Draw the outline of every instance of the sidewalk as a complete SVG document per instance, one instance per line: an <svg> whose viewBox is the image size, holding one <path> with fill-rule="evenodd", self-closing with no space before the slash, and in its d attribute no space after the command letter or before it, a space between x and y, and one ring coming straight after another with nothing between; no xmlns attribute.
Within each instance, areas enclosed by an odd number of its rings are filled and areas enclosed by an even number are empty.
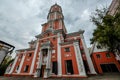
<svg viewBox="0 0 120 80"><path fill-rule="evenodd" d="M91 76L87 78L47 78L49 79L38 78L24 77L8 77L0 76L0 80L120 80L120 73L109 73L101 75Z"/></svg>

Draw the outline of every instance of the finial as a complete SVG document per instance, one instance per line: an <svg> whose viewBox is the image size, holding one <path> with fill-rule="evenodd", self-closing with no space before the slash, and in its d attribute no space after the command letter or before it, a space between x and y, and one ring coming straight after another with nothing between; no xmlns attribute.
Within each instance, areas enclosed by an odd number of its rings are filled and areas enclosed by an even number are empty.
<svg viewBox="0 0 120 80"><path fill-rule="evenodd" d="M55 5L57 5L57 2L55 2Z"/></svg>

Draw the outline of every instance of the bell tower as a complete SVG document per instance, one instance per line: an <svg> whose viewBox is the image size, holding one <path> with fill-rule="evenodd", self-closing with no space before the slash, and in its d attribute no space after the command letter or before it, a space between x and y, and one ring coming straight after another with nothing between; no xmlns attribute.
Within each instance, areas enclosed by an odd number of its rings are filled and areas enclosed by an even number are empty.
<svg viewBox="0 0 120 80"><path fill-rule="evenodd" d="M64 32L65 34L67 32L64 24L64 17L62 13L62 8L56 3L52 6L51 7L48 14L47 19L47 23L43 24L42 27L43 25L42 32L43 32L49 29L57 30L62 29Z"/></svg>
<svg viewBox="0 0 120 80"><path fill-rule="evenodd" d="M50 9L47 17L48 21L59 19L64 19L64 16L63 16L61 7L58 5L56 4L52 6L51 7Z"/></svg>

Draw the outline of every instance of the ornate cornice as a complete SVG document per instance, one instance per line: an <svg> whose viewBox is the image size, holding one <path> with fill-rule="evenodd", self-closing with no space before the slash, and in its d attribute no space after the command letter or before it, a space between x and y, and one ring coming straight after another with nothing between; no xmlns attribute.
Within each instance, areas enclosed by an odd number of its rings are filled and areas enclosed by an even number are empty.
<svg viewBox="0 0 120 80"><path fill-rule="evenodd" d="M25 48L27 49L23 49L15 50L19 52L19 51L23 52L24 51L31 51L36 49L34 48Z"/></svg>
<svg viewBox="0 0 120 80"><path fill-rule="evenodd" d="M74 32L72 33L66 34L66 38L67 37L77 36L84 33L84 30L79 30L78 32Z"/></svg>

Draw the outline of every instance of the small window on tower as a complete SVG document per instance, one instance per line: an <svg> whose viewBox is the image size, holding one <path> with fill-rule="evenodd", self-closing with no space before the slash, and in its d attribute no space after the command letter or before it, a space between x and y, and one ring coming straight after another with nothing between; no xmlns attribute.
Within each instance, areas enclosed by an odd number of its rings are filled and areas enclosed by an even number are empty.
<svg viewBox="0 0 120 80"><path fill-rule="evenodd" d="M66 49L65 47L65 52L70 52L70 48L68 46Z"/></svg>

